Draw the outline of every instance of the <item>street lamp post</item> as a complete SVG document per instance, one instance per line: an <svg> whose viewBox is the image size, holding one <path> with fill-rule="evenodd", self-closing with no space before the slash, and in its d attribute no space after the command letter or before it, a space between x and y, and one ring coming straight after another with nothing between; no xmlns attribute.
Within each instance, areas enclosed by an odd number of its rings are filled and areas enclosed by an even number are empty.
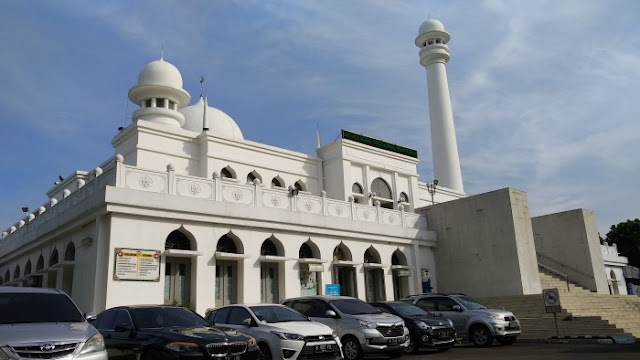
<svg viewBox="0 0 640 360"><path fill-rule="evenodd" d="M436 179L432 182L434 183L428 183L426 184L428 192L430 193L432 202L432 205L434 205L434 196L436 192L436 189L438 184L438 180Z"/></svg>

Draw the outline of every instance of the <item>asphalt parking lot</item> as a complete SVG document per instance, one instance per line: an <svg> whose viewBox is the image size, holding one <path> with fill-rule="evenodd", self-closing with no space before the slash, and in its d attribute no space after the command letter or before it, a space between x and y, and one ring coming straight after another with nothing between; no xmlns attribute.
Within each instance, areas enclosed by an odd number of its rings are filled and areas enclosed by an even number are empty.
<svg viewBox="0 0 640 360"><path fill-rule="evenodd" d="M517 343L510 346L495 345L488 348L477 348L472 345L458 345L446 352L423 350L419 355L405 355L400 359L407 360L433 360L462 359L469 360L490 359L494 360L521 359L568 360L568 359L597 360L640 359L640 343L630 344L586 344L564 343Z"/></svg>

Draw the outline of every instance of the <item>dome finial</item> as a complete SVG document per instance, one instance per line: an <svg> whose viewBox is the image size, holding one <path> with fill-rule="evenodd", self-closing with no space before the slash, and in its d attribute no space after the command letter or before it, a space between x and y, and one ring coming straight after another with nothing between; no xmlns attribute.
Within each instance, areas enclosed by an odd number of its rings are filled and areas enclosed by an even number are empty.
<svg viewBox="0 0 640 360"><path fill-rule="evenodd" d="M203 96L203 92L204 92L203 88L203 84L205 80L204 76L202 75L201 74L199 81L200 81L201 89L200 97L202 98Z"/></svg>
<svg viewBox="0 0 640 360"><path fill-rule="evenodd" d="M161 48L161 58L160 60L164 61L164 46L162 43Z"/></svg>

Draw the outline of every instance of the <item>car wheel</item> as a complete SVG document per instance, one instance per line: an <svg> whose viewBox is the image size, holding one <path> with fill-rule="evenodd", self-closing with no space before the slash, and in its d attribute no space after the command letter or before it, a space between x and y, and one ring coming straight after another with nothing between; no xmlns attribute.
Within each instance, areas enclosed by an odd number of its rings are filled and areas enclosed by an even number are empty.
<svg viewBox="0 0 640 360"><path fill-rule="evenodd" d="M495 339L501 344L504 345L511 345L515 343L517 338L518 337L512 336L508 336L506 337L501 337Z"/></svg>
<svg viewBox="0 0 640 360"><path fill-rule="evenodd" d="M346 337L342 342L343 353L346 360L358 360L362 358L363 352L361 348L358 340L354 337Z"/></svg>
<svg viewBox="0 0 640 360"><path fill-rule="evenodd" d="M270 349L268 345L264 343L260 343L258 346L260 351L262 355L262 359L265 360L272 360L272 355Z"/></svg>
<svg viewBox="0 0 640 360"><path fill-rule="evenodd" d="M480 347L486 347L491 346L492 340L493 342L493 337L491 333L487 327L483 325L475 325L471 330L471 340L475 346Z"/></svg>
<svg viewBox="0 0 640 360"><path fill-rule="evenodd" d="M416 354L419 352L420 346L420 342L412 338L410 338L410 341L408 345L403 349L404 353L409 354Z"/></svg>

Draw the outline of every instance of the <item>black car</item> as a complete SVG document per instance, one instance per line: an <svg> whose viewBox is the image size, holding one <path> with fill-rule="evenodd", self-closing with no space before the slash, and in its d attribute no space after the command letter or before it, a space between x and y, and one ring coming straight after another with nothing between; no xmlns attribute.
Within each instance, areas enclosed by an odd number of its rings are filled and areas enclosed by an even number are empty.
<svg viewBox="0 0 640 360"><path fill-rule="evenodd" d="M255 360L260 359L261 355L254 339L247 335L232 329L216 327L199 315L188 309L182 307L166 306L121 306L106 310L98 315L96 320L92 323L104 337L109 358L154 360L159 359L200 359Z"/></svg>
<svg viewBox="0 0 640 360"><path fill-rule="evenodd" d="M418 352L421 347L425 347L434 348L440 351L444 351L448 350L454 345L456 337L455 329L451 321L435 314L426 311L414 305L405 302L395 301L387 302L370 302L370 304L381 311L393 314L402 318L410 333L410 344L405 348L405 352L414 354Z"/></svg>

